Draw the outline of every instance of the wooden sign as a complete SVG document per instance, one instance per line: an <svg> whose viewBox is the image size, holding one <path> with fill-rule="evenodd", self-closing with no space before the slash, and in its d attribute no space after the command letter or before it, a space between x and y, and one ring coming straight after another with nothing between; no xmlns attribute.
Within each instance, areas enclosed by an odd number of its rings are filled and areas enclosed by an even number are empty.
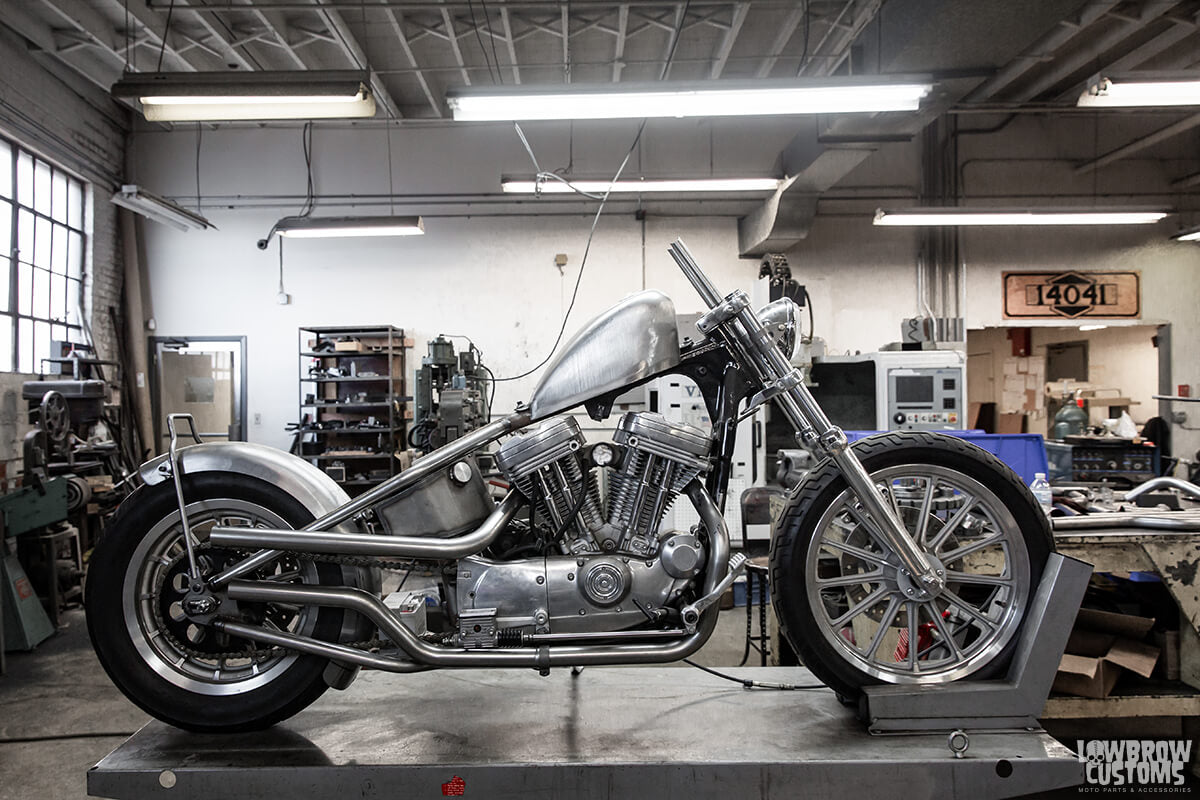
<svg viewBox="0 0 1200 800"><path fill-rule="evenodd" d="M1010 319L1026 319L1096 318L1123 319L1140 317L1140 274L1136 272L1070 272L1003 272L1003 288L1004 317Z"/></svg>

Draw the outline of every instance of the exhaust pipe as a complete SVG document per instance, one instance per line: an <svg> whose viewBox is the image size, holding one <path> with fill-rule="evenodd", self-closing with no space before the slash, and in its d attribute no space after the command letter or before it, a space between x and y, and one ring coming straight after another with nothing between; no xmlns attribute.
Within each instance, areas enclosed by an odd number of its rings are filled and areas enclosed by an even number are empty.
<svg viewBox="0 0 1200 800"><path fill-rule="evenodd" d="M542 669L553 667L667 663L691 656L707 641L716 625L718 610L714 605L703 614L694 634L662 644L570 645L481 650L441 647L420 639L397 619L377 596L357 588L282 584L259 581L231 580L228 585L228 597L236 601L326 606L357 612L375 623L383 635L398 645L412 661L407 662L320 641L223 620L214 621L214 626L241 637L293 648L350 663L397 672L433 667L524 667ZM727 526L715 503L699 481L694 481L686 489L709 533L712 569L704 578L703 593L712 592L727 574L730 549ZM511 492L480 530L487 528L500 517L511 518L519 502ZM401 537L353 537L374 542L415 541L426 545L430 540ZM231 533L262 534L261 529L222 529ZM298 531L283 531L292 545ZM232 535L218 543L231 546ZM407 551L389 551L389 555L407 555ZM431 540L441 544L458 540ZM497 530L508 522L496 522Z"/></svg>
<svg viewBox="0 0 1200 800"><path fill-rule="evenodd" d="M366 668L397 673L411 673L431 670L433 667L365 651L344 645L326 642L284 631L275 631L222 619L212 621L212 627L235 636L328 658L332 660Z"/></svg>
<svg viewBox="0 0 1200 800"><path fill-rule="evenodd" d="M292 585L236 580L228 584L228 597L238 601L324 606L346 609L362 614L378 626L382 634L395 643L416 663L436 667L512 667L547 668L553 666L591 666L609 664L645 664L675 661L691 655L706 641L716 622L716 612L710 611L695 634L668 644L644 644L518 648L498 650L471 650L441 647L422 640L395 618L379 598L358 588ZM279 635L259 628L221 621L225 629L240 636L266 641L262 634ZM326 651L330 658L351 659L350 654L339 651L337 657ZM307 644L324 644L311 639L302 639ZM274 643L292 647L288 640Z"/></svg>
<svg viewBox="0 0 1200 800"><path fill-rule="evenodd" d="M216 526L211 529L209 540L213 546L249 549L266 549L275 551L401 558L455 559L476 553L488 547L510 522L521 506L521 497L511 490L486 520L475 531L453 538L377 535L323 531Z"/></svg>

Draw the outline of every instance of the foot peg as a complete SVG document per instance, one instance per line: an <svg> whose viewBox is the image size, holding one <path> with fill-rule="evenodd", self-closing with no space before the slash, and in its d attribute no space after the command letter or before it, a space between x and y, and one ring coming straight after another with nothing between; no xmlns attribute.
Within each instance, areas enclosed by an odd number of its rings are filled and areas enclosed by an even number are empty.
<svg viewBox="0 0 1200 800"><path fill-rule="evenodd" d="M702 613L717 600L732 584L743 571L748 560L744 553L735 553L729 558L727 575L712 591L682 609L681 616L685 630L689 633L693 633Z"/></svg>

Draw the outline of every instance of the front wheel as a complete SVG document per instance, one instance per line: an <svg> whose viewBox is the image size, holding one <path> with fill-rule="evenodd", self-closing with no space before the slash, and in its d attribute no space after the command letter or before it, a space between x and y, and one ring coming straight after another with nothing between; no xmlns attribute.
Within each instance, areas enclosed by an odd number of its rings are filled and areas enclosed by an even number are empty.
<svg viewBox="0 0 1200 800"><path fill-rule="evenodd" d="M180 604L188 589L188 562L173 484L166 482L140 488L126 499L92 556L85 600L89 633L102 666L124 694L148 713L175 726L202 732L248 730L266 727L299 711L325 692L325 659L262 646L190 622ZM273 485L243 476L205 473L184 479L183 486L199 569L206 578L241 560L242 554L208 546L208 533L214 525L283 528L301 527L314 518L299 502ZM269 604L240 604L240 621L328 640L336 640L344 613L339 610ZM247 577L274 582L340 583L340 567L285 556Z"/></svg>
<svg viewBox="0 0 1200 800"><path fill-rule="evenodd" d="M807 479L780 522L770 555L772 595L782 633L815 675L849 700L859 697L865 684L932 684L999 675L1008 664L1031 599L1053 546L1049 525L1036 500L1012 470L986 451L955 437L930 433L890 433L868 437L853 447L879 489L888 497L908 531L947 581L944 590L929 595L908 579L893 551L872 532L859 500L831 461L822 462Z"/></svg>

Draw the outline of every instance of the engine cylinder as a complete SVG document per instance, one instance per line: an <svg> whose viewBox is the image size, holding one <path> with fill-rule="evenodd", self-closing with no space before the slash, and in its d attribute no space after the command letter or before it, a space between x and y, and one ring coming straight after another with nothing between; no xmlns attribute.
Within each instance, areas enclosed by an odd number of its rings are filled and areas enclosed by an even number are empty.
<svg viewBox="0 0 1200 800"><path fill-rule="evenodd" d="M610 477L609 528L622 531L620 550L649 555L657 548L656 531L668 507L687 484L710 465L707 458L711 439L703 430L689 425L670 422L658 413L645 412L623 414L613 440L627 448L626 456L620 468Z"/></svg>
<svg viewBox="0 0 1200 800"><path fill-rule="evenodd" d="M599 550L591 533L604 524L601 502L594 475L584 469L577 453L586 442L577 422L570 416L560 416L519 433L505 442L497 452L497 464L503 472L542 515L551 520L556 527L561 527L578 503L580 507L575 519L568 525L567 550L574 553ZM585 494L581 501L579 491Z"/></svg>

